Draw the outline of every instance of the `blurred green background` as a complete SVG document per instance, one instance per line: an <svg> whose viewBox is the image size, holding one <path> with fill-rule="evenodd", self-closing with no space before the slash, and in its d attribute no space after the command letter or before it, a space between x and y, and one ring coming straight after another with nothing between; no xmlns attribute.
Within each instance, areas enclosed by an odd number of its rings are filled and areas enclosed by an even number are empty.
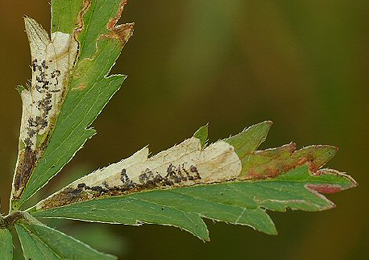
<svg viewBox="0 0 369 260"><path fill-rule="evenodd" d="M201 125L210 122L210 140L214 141L240 131L246 126L265 120L275 121L269 137L261 148L268 148L296 141L299 147L311 144L331 144L340 147L338 155L329 163L329 167L348 172L358 181L360 187L328 196L339 206L335 209L319 213L293 212L271 214L279 231L279 236L269 236L256 232L249 228L208 221L212 242L204 243L187 233L176 228L148 225L137 227L100 225L71 222L48 222L52 226L58 226L61 230L103 250L120 255L121 259L369 259L368 247L369 243L368 175L369 147L368 129L369 125L369 0L346 1L322 0L296 1L206 0L166 0L144 1L132 0L125 10L122 22L136 22L135 33L113 70L130 76L94 124L98 133L39 197L44 196L71 179L125 157L148 144L155 153L189 137ZM0 147L2 213L7 211L12 173L16 158L21 108L21 101L15 87L19 84L25 84L31 76L29 50L22 18L26 14L38 20L46 29L50 28L50 7L47 1L18 1L0 0L0 75L2 85L0 89Z"/></svg>

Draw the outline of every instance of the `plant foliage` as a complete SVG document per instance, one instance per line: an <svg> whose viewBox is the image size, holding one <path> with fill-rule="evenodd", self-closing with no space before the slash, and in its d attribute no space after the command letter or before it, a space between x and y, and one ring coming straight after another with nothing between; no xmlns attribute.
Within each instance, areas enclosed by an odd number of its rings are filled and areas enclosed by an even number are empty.
<svg viewBox="0 0 369 260"><path fill-rule="evenodd" d="M30 42L32 61L32 79L30 87L18 87L23 104L18 158L14 176L11 200L11 211L7 217L0 216L0 259L12 259L12 238L9 230L15 227L26 259L111 259L115 257L98 252L81 242L39 222L36 218L62 218L93 222L138 225L145 223L175 226L187 231L203 240L210 240L204 218L240 225L246 225L267 234L278 234L267 210L283 212L287 210L321 211L334 207L333 203L324 197L321 193L334 193L356 186L356 182L349 176L334 170L321 168L335 155L337 148L330 146L310 146L297 150L294 143L267 150L258 150L259 145L264 141L272 123L268 121L251 126L235 136L208 144L208 126L203 126L190 138L154 156L149 156L149 147L144 147L130 157L96 171L79 179L28 209L24 209L24 203L60 171L96 132L90 126L126 78L122 75L108 75L111 69L133 32L133 23L117 24L127 0L52 0L52 30L50 35L32 18L25 17L26 31Z"/></svg>

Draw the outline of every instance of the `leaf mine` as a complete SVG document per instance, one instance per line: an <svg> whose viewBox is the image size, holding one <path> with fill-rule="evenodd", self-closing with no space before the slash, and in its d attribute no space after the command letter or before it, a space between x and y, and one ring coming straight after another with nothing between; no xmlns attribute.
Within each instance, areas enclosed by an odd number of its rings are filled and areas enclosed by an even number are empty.
<svg viewBox="0 0 369 260"><path fill-rule="evenodd" d="M18 160L16 167L11 202L11 211L15 211L61 170L96 132L90 126L112 97L121 86L127 76L121 75L109 75L110 70L118 58L123 48L133 33L133 23L117 24L127 1L123 0L93 1L89 0L77 0L72 2L61 0L52 0L52 31L51 38L37 22L30 18L25 18L27 34L31 45L32 63L32 85L26 89L19 86L18 90L21 94L23 103L23 114L22 118Z"/></svg>
<svg viewBox="0 0 369 260"><path fill-rule="evenodd" d="M38 205L36 209L62 206L68 204L97 198L103 196L117 196L124 195L145 190L192 186L194 185L215 183L229 181L237 178L241 171L242 167L241 162L234 150L234 147L223 141L218 141L202 150L201 140L197 138L193 137L177 145L152 157L148 158L149 151L147 147L144 148L128 158L105 168L98 170L76 181Z"/></svg>
<svg viewBox="0 0 369 260"><path fill-rule="evenodd" d="M21 122L18 159L13 183L12 196L15 199L19 199L23 192L26 185L35 166L47 144L47 142L51 133L62 102L70 72L74 65L78 50L78 44L72 35L60 32L51 33L51 39L45 30L33 18L25 17L25 25L27 34L30 44L32 61L31 65L32 73L32 77L31 86L25 89L21 89L20 93L22 101L22 117Z"/></svg>
<svg viewBox="0 0 369 260"><path fill-rule="evenodd" d="M265 138L271 124L270 122L263 122L249 128L237 135L205 146L208 131L207 126L200 128L193 137L167 150L163 151L152 157L148 157L149 153L148 147L143 148L128 158L98 170L76 181L37 204L32 210L42 211L82 202L113 197L124 197L133 194L138 194L143 191L168 190L174 191L179 188L202 186L202 187L215 186L222 184L243 183L250 185L256 181L274 181L305 165L312 176L316 176L322 179L333 176L346 181L345 185L333 182L308 182L300 187L302 192L309 194L313 193L322 196L317 192L331 193L355 186L355 181L340 173L327 169L319 169L335 155L337 148L330 146L310 146L297 150L294 143L276 148L264 150L255 150ZM327 203L319 209L330 208L333 204L324 198ZM302 199L300 203L306 203ZM257 200L256 196L253 200Z"/></svg>

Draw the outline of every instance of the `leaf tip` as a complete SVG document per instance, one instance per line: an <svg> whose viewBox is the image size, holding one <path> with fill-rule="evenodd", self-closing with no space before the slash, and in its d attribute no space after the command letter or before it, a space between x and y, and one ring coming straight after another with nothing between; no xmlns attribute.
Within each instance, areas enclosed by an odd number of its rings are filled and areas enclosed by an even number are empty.
<svg viewBox="0 0 369 260"><path fill-rule="evenodd" d="M267 235L271 235L276 236L279 234L277 229L275 227L274 230Z"/></svg>
<svg viewBox="0 0 369 260"><path fill-rule="evenodd" d="M128 2L128 0L122 0L120 4L118 11L116 15L110 19L107 25L107 29L111 32L109 36L110 37L119 39L123 45L125 45L133 34L133 28L135 24L136 23L128 23L117 25L118 22L122 14L123 10L125 6Z"/></svg>
<svg viewBox="0 0 369 260"><path fill-rule="evenodd" d="M115 38L118 38L122 43L124 45L126 44L133 34L134 30L133 28L134 28L135 23L125 23L127 24L122 24L114 27L112 30L113 35L111 35Z"/></svg>
<svg viewBox="0 0 369 260"><path fill-rule="evenodd" d="M269 125L272 126L274 124L273 121L269 120L265 121L264 122L264 123Z"/></svg>
<svg viewBox="0 0 369 260"><path fill-rule="evenodd" d="M208 131L209 123L207 123L207 124L201 127L194 133L193 137L200 139L202 149L203 147L204 149L208 140Z"/></svg>
<svg viewBox="0 0 369 260"><path fill-rule="evenodd" d="M27 89L23 86L22 85L18 85L16 88L17 92L21 95L21 94L23 91L23 90Z"/></svg>

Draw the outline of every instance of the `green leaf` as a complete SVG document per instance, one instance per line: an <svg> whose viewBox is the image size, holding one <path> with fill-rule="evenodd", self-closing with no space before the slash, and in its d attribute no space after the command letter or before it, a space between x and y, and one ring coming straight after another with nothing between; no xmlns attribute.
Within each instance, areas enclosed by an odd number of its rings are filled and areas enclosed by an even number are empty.
<svg viewBox="0 0 369 260"><path fill-rule="evenodd" d="M205 148L207 142L208 134L208 124L204 126L203 126L197 130L193 136L199 139L200 139L202 148Z"/></svg>
<svg viewBox="0 0 369 260"><path fill-rule="evenodd" d="M105 198L71 204L66 206L32 212L35 217L52 217L111 223L118 223L130 225L137 225L143 222L155 224L171 225L179 227L190 232L201 239L208 240L208 233L200 217L240 225L247 225L268 234L277 234L273 223L264 210L284 211L288 208L295 210L314 211L319 211L332 208L334 204L315 192L317 191L334 192L353 187L352 181L345 176L328 173L318 176L312 176L305 165L275 179L249 182L233 182L203 186L187 187L168 190L157 190L138 193L124 196Z"/></svg>
<svg viewBox="0 0 369 260"><path fill-rule="evenodd" d="M47 260L56 259L84 259L88 260L99 259L116 259L116 257L98 252L81 242L58 231L50 228L40 223L34 223L20 222L15 225L22 247L25 259L43 259Z"/></svg>
<svg viewBox="0 0 369 260"><path fill-rule="evenodd" d="M72 39L76 39L78 44L78 55L75 57L76 61L71 70L65 72L60 100L54 106L57 110L53 119L49 122L47 131L41 134L39 129L30 129L26 127L30 120L22 119L25 123L20 127L26 138L20 139L20 149L15 177L13 186L12 207L14 211L42 187L68 163L85 142L95 134L95 130L89 127L115 93L120 87L126 77L122 75L107 76L133 31L133 24L116 25L127 1L123 0L89 1L75 0L68 1L60 0L52 0L52 37L58 36L65 37L73 35ZM48 43L48 36L34 20L26 18L27 29L32 46L36 46L34 42ZM30 146L28 139L29 129L34 131L32 137L37 141L37 145ZM42 70L45 65L36 63L35 74ZM34 81L29 92L36 92L38 82ZM53 75L45 69L44 75ZM27 104L27 99L22 97L24 105ZM50 67L46 60L46 68ZM33 33L36 27L38 33ZM38 40L41 34L42 39ZM28 115L24 114L23 119Z"/></svg>
<svg viewBox="0 0 369 260"><path fill-rule="evenodd" d="M51 0L52 12L52 29L51 27L52 32L61 32L71 34L74 32L75 28L79 26L78 18L79 14L83 9L88 1L82 0L71 0L67 1L59 0Z"/></svg>
<svg viewBox="0 0 369 260"><path fill-rule="evenodd" d="M127 159L99 170L76 181L38 204L30 210L31 214L37 217L64 218L88 221L137 225L144 223L158 224L175 226L187 231L204 240L209 240L208 232L202 218L240 225L246 225L267 234L277 234L276 228L265 210L284 211L288 208L293 210L318 211L331 209L335 205L319 193L333 193L356 186L356 182L348 176L333 170L320 168L335 154L336 149L329 146L312 146L295 151L295 145L289 145L263 151L254 151L265 138L270 126L270 122L265 122L250 127L234 137L210 145L203 149L202 140L195 137L147 159L148 149L144 148Z"/></svg>
<svg viewBox="0 0 369 260"><path fill-rule="evenodd" d="M100 223L89 223L87 228L85 225L70 225L70 222L68 221L69 224L61 225L59 224L64 222L60 220L56 220L52 222L58 223L57 228L67 233L71 236L82 241L87 244L99 251L106 252L116 255L122 255L126 254L129 250L130 244L127 236L122 236L119 232L115 232L115 230L109 225L103 225Z"/></svg>
<svg viewBox="0 0 369 260"><path fill-rule="evenodd" d="M247 154L251 153L257 149L260 145L260 144L264 142L271 127L273 123L270 121L267 121L251 126L240 133L225 140L234 147L236 152L241 159L245 157Z"/></svg>
<svg viewBox="0 0 369 260"><path fill-rule="evenodd" d="M12 236L9 230L8 229L0 228L0 259L5 260L9 260L13 259L13 245Z"/></svg>

